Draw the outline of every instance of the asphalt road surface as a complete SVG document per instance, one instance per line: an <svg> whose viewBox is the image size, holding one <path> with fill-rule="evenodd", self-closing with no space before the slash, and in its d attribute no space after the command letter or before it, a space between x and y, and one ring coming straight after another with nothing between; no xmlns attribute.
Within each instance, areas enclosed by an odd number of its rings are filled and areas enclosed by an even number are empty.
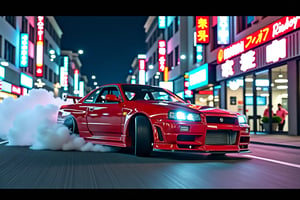
<svg viewBox="0 0 300 200"><path fill-rule="evenodd" d="M52 150L32 150L27 147L7 146L4 144L0 144L0 188L4 188L8 189L15 188L43 188L48 189L54 188L58 189L69 188L81 189L90 188L113 189L171 189L176 188L206 189L251 188L255 189L268 188L300 188L300 149L293 149L289 148L250 144L250 149L253 153L235 154L227 154L224 156L212 156L208 154L179 152L153 152L151 157L137 157L128 153L108 152L50 151Z"/></svg>

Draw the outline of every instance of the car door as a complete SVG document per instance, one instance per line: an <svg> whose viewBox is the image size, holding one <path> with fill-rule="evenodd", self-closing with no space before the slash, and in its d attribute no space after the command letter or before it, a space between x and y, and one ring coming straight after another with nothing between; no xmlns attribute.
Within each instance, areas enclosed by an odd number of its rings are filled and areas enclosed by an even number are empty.
<svg viewBox="0 0 300 200"><path fill-rule="evenodd" d="M105 100L105 96L108 94L113 94L119 97L120 95L119 89L115 86L109 86L107 87L103 87L100 92L97 98L93 104L89 104L87 111L87 122L89 130L96 136L106 135L113 134L116 136L121 134L122 111L122 102L109 102Z"/></svg>

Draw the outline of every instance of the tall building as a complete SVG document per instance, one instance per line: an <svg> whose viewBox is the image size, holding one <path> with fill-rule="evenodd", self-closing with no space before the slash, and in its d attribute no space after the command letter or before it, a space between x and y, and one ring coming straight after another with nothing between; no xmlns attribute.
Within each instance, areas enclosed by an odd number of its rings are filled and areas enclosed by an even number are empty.
<svg viewBox="0 0 300 200"><path fill-rule="evenodd" d="M59 76L59 66L56 59L54 58L60 56L60 42L62 35L62 31L52 16L0 16L0 80L1 84L0 91L0 100L9 96L16 98L21 95L27 94L29 89L42 87L53 92Z"/></svg>
<svg viewBox="0 0 300 200"><path fill-rule="evenodd" d="M300 18L296 16L149 16L144 26L146 36L147 50L146 55L145 84L158 85L162 82L169 82L172 86L173 92L197 104L219 107L242 113L246 115L253 132L263 131L270 132L272 124L268 122L266 129L261 120L264 115L265 108L269 108L268 118L277 111L277 104L281 104L289 113L285 119L284 132L290 135L300 135L300 116L299 112L300 98L299 81L300 74L299 65L300 51L299 38ZM133 74L136 78L139 74Z"/></svg>
<svg viewBox="0 0 300 200"><path fill-rule="evenodd" d="M61 51L61 41L63 32L53 16L0 16L0 102L5 98L11 96L15 98L21 95L25 95L33 88L43 88L54 93L54 97L61 97L62 93L66 92L72 95L86 96L90 89L87 85L87 79L81 76L80 69L82 65L77 54L70 51ZM67 86L62 87L62 82L63 78L68 82ZM65 67L65 71L61 71L61 67ZM62 60L67 56L69 60ZM68 67L64 66L68 63Z"/></svg>
<svg viewBox="0 0 300 200"><path fill-rule="evenodd" d="M82 97L86 95L91 89L91 88L87 86L88 81L87 77L81 74L81 70L82 64L79 57L79 54L69 50L61 50L60 61L60 87L61 85L60 96L64 93L66 93L73 96L80 96Z"/></svg>

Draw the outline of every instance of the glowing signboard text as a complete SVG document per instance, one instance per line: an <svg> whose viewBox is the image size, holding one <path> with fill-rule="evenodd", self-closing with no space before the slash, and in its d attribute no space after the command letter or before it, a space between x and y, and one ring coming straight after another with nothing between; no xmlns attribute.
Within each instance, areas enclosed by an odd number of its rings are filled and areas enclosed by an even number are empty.
<svg viewBox="0 0 300 200"><path fill-rule="evenodd" d="M28 39L29 39L28 37L28 33L21 33L21 45L20 52L21 50L20 55L21 53L20 60L20 67L28 67L28 48L29 44Z"/></svg>
<svg viewBox="0 0 300 200"><path fill-rule="evenodd" d="M209 16L196 16L196 40L197 44L209 43Z"/></svg>
<svg viewBox="0 0 300 200"><path fill-rule="evenodd" d="M43 75L43 60L44 52L43 48L44 44L44 16L38 16L37 19L37 35L36 52L36 76L38 77L42 77Z"/></svg>
<svg viewBox="0 0 300 200"><path fill-rule="evenodd" d="M300 28L300 24L299 22L300 16L285 16L287 17L283 17L278 20L259 30L236 42L230 45L229 46L219 50L217 58L217 62L220 64L231 58L251 49L272 40L278 37Z"/></svg>
<svg viewBox="0 0 300 200"><path fill-rule="evenodd" d="M164 40L159 40L158 43L158 58L159 68L159 72L164 72L164 69L166 65L166 41Z"/></svg>

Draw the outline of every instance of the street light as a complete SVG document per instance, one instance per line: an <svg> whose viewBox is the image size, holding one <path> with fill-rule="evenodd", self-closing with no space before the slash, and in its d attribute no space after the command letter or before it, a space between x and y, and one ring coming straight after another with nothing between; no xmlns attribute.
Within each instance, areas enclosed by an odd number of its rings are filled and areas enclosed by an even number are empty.
<svg viewBox="0 0 300 200"><path fill-rule="evenodd" d="M91 77L92 80L95 80L96 78L95 74L94 76L93 74Z"/></svg>
<svg viewBox="0 0 300 200"><path fill-rule="evenodd" d="M84 52L82 49L79 49L78 52L78 54L82 55Z"/></svg>

